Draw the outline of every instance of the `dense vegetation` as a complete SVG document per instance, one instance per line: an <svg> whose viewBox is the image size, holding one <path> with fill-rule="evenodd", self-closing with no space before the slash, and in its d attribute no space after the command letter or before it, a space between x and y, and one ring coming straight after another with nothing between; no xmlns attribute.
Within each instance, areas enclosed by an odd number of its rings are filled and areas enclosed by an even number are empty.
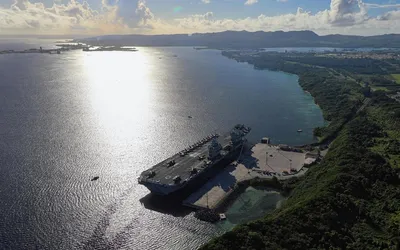
<svg viewBox="0 0 400 250"><path fill-rule="evenodd" d="M311 168L305 177L299 180L284 206L262 219L240 226L205 245L202 249L400 249L400 149L400 104L380 91L370 93L361 109L354 111L358 101L352 100L364 91L355 87L358 81L352 81L342 74L313 78L317 76L310 72L302 72L300 76L301 84L307 89L311 89L314 96L334 123L337 119L348 118L343 123L330 147L329 152L320 164ZM337 99L330 97L332 91L338 95L344 95ZM342 87L336 85L335 81L342 82ZM338 107L347 107L344 111ZM338 106L332 105L337 100Z"/></svg>
<svg viewBox="0 0 400 250"><path fill-rule="evenodd" d="M236 31L223 31L225 32L205 33L197 33L189 35L185 34L157 35L111 35L94 37L74 40L74 42L83 42L91 45L136 46L207 46L213 48L258 48L281 47L338 47L345 48L376 47L400 48L400 35L393 34L387 35L363 37L359 36L330 35L326 36L320 36L311 31L292 31L286 32L280 31L270 32L256 31L258 32Z"/></svg>
<svg viewBox="0 0 400 250"><path fill-rule="evenodd" d="M361 115L347 124L333 144L329 153L320 165L311 169L307 176L295 189L283 208L261 220L255 221L239 227L206 245L203 249L304 249L318 248L323 249L370 249L389 248L398 249L400 242L400 181L397 173L383 157L368 148L374 145L374 139L384 136L383 130L377 125L368 119L365 114Z"/></svg>
<svg viewBox="0 0 400 250"><path fill-rule="evenodd" d="M243 55L235 51L223 51L223 55L242 61L248 62L258 68L274 70L279 70L292 73L300 72L304 72L304 68L298 66L315 66L319 68L327 68L341 72L351 72L373 76L378 74L396 74L400 69L397 60L380 60L368 58L340 58L327 55L323 56L317 53L286 53L268 52L258 53L256 57L250 54Z"/></svg>

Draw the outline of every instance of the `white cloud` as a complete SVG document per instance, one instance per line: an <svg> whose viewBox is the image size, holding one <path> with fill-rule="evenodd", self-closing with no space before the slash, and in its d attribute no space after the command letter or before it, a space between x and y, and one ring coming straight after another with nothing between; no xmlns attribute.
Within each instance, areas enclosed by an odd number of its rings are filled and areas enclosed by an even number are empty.
<svg viewBox="0 0 400 250"><path fill-rule="evenodd" d="M144 0L138 0L137 7L135 12L138 16L140 20L138 24L140 26L144 28L152 28L149 21L153 20L155 17L153 13L151 11L146 5L146 1Z"/></svg>
<svg viewBox="0 0 400 250"><path fill-rule="evenodd" d="M353 25L358 23L362 23L364 21L368 18L367 13L365 6L361 0L332 0L330 6L330 10L327 11L329 18L329 22L334 26L346 26ZM357 5L360 11L354 10Z"/></svg>
<svg viewBox="0 0 400 250"><path fill-rule="evenodd" d="M400 4L382 4L384 5L380 4L366 3L364 4L369 8L400 8Z"/></svg>
<svg viewBox="0 0 400 250"><path fill-rule="evenodd" d="M400 11L391 11L377 18L373 18L368 15L369 6L361 0L331 0L330 8L325 10L320 11L314 14L299 8L296 13L292 13L275 16L260 15L253 18L249 17L240 19L228 19L230 18L219 19L215 14L210 12L203 15L194 15L183 18L179 18L168 22L155 19L151 21L154 30L148 33L184 33L207 32L215 32L227 30L270 31L282 30L286 31L295 30L313 30L320 34L328 34L335 33L357 35L366 35L388 33L400 33ZM158 27L162 27L161 32L159 32Z"/></svg>
<svg viewBox="0 0 400 250"><path fill-rule="evenodd" d="M41 34L66 34L71 33L98 34L123 32L126 27L123 23L122 19L117 15L117 7L109 5L106 0L102 0L102 11L100 12L92 9L87 2L80 3L75 0L71 0L66 4L58 4L54 3L52 7L46 8L43 3L32 3L28 0L14 0L14 3L8 8L0 8L0 34L22 34L26 33Z"/></svg>
<svg viewBox="0 0 400 250"><path fill-rule="evenodd" d="M201 0L204 4L208 4L212 1L209 0Z"/></svg>
<svg viewBox="0 0 400 250"><path fill-rule="evenodd" d="M118 5L112 5L106 0L102 0L101 10L95 10L86 2L81 3L76 0L70 0L65 4L54 3L52 7L47 7L40 3L33 3L28 0L14 0L13 4L7 8L0 7L0 34L85 34L89 35L96 34L134 33L153 34L189 33L204 32L215 32L227 30L271 31L282 30L286 31L293 30L312 30L320 34L338 33L345 34L357 34L366 35L388 33L400 33L400 10L391 10L377 17L368 16L368 10L372 8L392 8L398 4L382 5L365 3L361 0L332 0L328 9L313 13L300 8L294 13L272 16L260 15L256 17L250 17L233 19L227 18L218 18L218 13L210 12L167 20L158 18L147 5L146 0L138 0L136 10L132 10L133 20L128 26L122 17L118 15Z"/></svg>
<svg viewBox="0 0 400 250"><path fill-rule="evenodd" d="M247 0L245 3L245 5L252 5L258 2L258 0Z"/></svg>

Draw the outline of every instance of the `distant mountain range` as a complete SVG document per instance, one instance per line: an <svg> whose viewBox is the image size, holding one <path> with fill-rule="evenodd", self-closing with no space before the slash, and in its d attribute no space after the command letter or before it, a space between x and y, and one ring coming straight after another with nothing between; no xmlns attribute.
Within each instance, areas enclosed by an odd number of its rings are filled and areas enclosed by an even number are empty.
<svg viewBox="0 0 400 250"><path fill-rule="evenodd" d="M284 31L268 32L226 31L215 33L197 33L190 35L185 34L167 35L114 35L100 36L82 39L77 39L74 41L87 43L92 45L139 46L205 46L213 48L257 48L280 47L329 47L352 48L364 47L383 48L400 48L400 34L393 34L374 36L364 36L332 35L320 36L311 31L298 31L282 32Z"/></svg>

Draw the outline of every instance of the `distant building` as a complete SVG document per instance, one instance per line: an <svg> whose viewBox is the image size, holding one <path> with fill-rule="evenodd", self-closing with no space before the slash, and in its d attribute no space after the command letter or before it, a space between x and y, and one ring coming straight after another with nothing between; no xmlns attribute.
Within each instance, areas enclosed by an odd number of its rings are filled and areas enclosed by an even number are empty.
<svg viewBox="0 0 400 250"><path fill-rule="evenodd" d="M261 139L261 143L266 144L270 144L270 139L268 137L264 137Z"/></svg>

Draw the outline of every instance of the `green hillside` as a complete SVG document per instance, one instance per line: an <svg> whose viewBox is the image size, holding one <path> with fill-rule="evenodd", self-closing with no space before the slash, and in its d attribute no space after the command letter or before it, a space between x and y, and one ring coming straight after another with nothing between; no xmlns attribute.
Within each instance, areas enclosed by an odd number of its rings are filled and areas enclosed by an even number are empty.
<svg viewBox="0 0 400 250"><path fill-rule="evenodd" d="M400 249L400 104L379 91L370 93L357 80L353 80L348 76L357 74L357 71L334 71L330 68L323 68L324 73L327 78L323 79L319 73L304 69L299 72L300 84L313 95L331 122L327 128L321 128L319 132L332 138L329 152L320 164L312 167L295 188L282 208L259 220L240 226L205 245L201 249L347 249ZM286 65L282 59L280 66Z"/></svg>

